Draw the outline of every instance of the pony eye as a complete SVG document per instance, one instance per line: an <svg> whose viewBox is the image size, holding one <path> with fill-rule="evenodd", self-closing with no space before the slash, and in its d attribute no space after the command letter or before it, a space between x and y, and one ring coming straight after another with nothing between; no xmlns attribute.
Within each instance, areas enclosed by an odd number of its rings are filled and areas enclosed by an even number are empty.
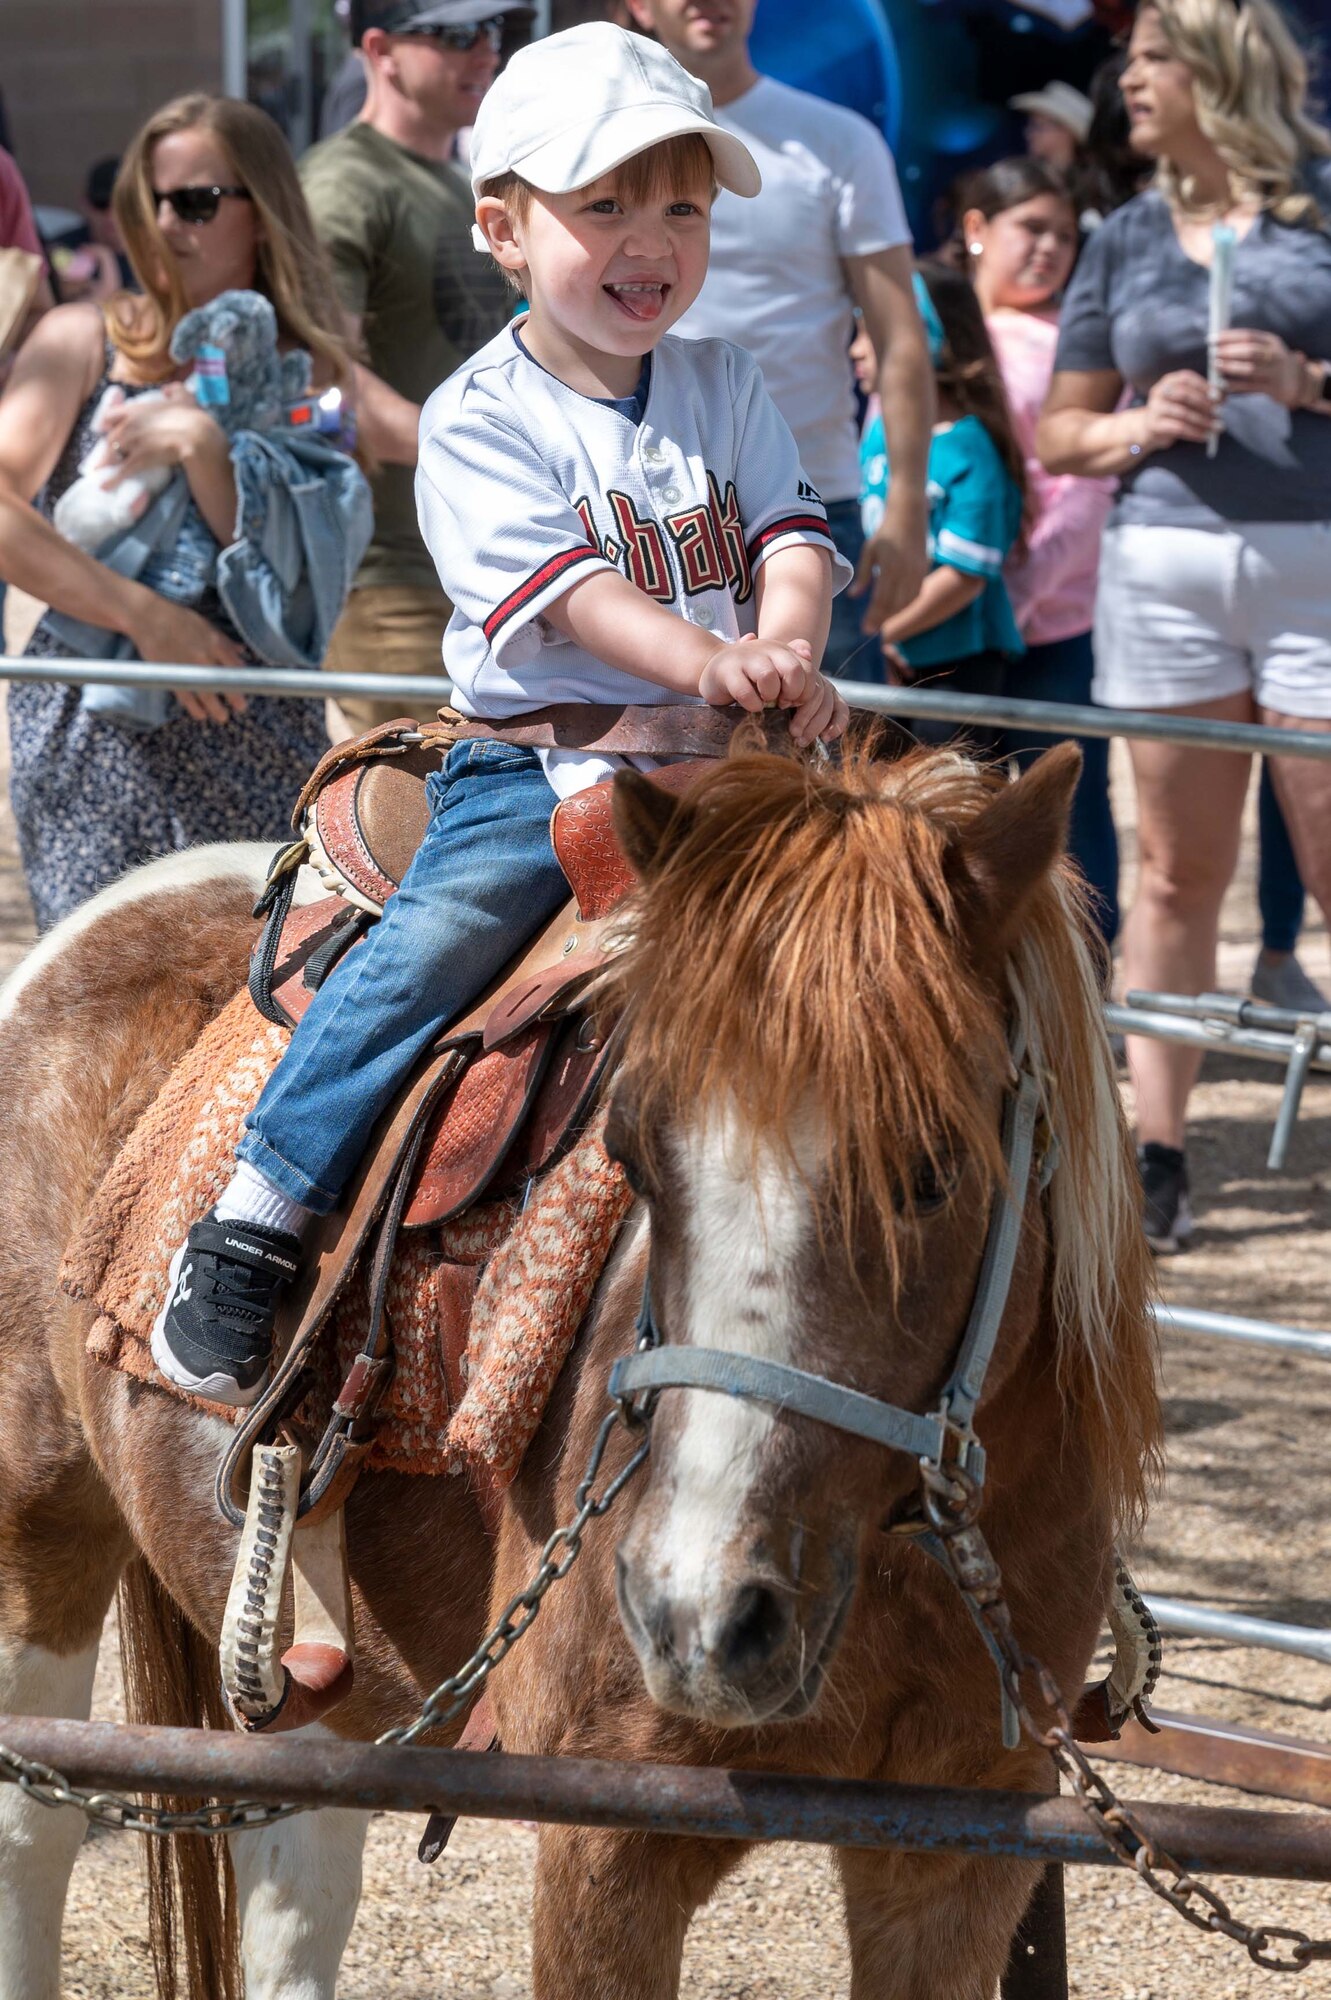
<svg viewBox="0 0 1331 2000"><path fill-rule="evenodd" d="M912 1177L909 1206L915 1216L934 1214L945 1205L955 1191L961 1175L961 1165L949 1155L935 1161L926 1160L920 1163Z"/></svg>

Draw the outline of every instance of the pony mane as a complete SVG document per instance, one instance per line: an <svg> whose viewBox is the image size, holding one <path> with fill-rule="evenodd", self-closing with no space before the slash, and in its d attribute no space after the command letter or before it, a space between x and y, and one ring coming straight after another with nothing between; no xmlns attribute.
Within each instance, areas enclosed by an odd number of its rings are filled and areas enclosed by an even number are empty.
<svg viewBox="0 0 1331 2000"><path fill-rule="evenodd" d="M813 1104L827 1141L825 1203L849 1236L866 1209L877 1224L894 1280L914 1220L909 1193L920 1169L965 1157L992 1191L1002 1175L1001 1138L989 1081L1010 1069L1005 1012L974 960L947 877L948 841L992 801L998 779L955 752L916 752L890 764L874 758L872 738L833 767L738 747L690 790L649 879L625 908L619 945L604 979L605 1002L627 1023L619 1075L649 1155L654 1134L730 1101L755 1140L786 1147ZM1061 1150L1051 1189L1053 1284L1062 1383L1083 1417L1081 1445L1097 1459L1121 1522L1140 1515L1158 1451L1149 1258L1139 1222L1136 1171L1121 1111L1077 881L1064 863L1033 891L1008 965L1013 1004L1039 1062L1045 1114Z"/></svg>

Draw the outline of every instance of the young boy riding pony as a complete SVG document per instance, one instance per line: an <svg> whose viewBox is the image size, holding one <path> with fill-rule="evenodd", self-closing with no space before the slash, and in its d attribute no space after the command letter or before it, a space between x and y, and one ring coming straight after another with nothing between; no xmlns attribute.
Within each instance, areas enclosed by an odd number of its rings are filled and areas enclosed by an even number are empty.
<svg viewBox="0 0 1331 2000"><path fill-rule="evenodd" d="M672 339L668 331L698 295L707 269L711 205L719 186L752 197L760 177L747 148L713 121L709 92L657 44L607 24L587 24L519 50L482 103L471 148L477 236L529 307L434 393L423 411L417 489L421 530L454 608L442 649L461 712L498 723L552 703L781 705L797 745L842 733L846 707L818 671L834 593L850 580L788 431L747 352L725 341ZM276 1301L301 1269L306 1225L337 1207L377 1122L442 1027L460 1014L569 895L548 824L556 801L608 777L621 758L475 739L455 744L427 787L431 818L422 844L378 924L317 993L247 1122L231 1184L176 1254L151 1349L161 1374L192 1393L237 1407L254 1403L268 1381Z"/></svg>

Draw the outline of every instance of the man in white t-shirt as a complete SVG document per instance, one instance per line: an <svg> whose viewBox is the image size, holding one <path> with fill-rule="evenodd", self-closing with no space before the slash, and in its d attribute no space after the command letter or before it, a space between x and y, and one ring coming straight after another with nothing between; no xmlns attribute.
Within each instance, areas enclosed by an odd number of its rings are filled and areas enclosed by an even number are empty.
<svg viewBox="0 0 1331 2000"><path fill-rule="evenodd" d="M634 21L709 86L718 123L744 141L760 167L764 186L756 199L742 201L722 191L713 209L711 262L701 297L676 326L681 335L725 337L747 347L759 362L767 387L798 441L804 473L821 494L839 550L856 566L855 586L836 600L824 666L839 673L852 652L851 677L882 680L880 651L864 637L916 596L926 570L926 463L934 410L933 371L912 288L912 243L891 155L879 132L861 115L758 74L747 53L756 0L628 0ZM857 308L880 361L879 391L892 470L891 496L881 524L866 546L860 521L856 409L847 352Z"/></svg>

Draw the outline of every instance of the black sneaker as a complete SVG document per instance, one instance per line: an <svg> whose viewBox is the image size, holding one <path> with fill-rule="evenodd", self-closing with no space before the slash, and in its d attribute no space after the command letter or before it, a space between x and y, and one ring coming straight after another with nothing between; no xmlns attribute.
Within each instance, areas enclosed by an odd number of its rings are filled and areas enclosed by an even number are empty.
<svg viewBox="0 0 1331 2000"><path fill-rule="evenodd" d="M246 1222L218 1221L212 1209L191 1230L170 1264L168 1298L154 1325L150 1350L157 1369L169 1382L204 1399L242 1408L253 1403L265 1387L271 1363L274 1317L279 1290L300 1274L303 1247L296 1235Z"/></svg>
<svg viewBox="0 0 1331 2000"><path fill-rule="evenodd" d="M1154 1142L1148 1142L1138 1147L1137 1156L1143 1196L1143 1223L1148 1244L1157 1255L1173 1255L1185 1249L1192 1234L1193 1222L1189 1201L1189 1184L1184 1151Z"/></svg>

